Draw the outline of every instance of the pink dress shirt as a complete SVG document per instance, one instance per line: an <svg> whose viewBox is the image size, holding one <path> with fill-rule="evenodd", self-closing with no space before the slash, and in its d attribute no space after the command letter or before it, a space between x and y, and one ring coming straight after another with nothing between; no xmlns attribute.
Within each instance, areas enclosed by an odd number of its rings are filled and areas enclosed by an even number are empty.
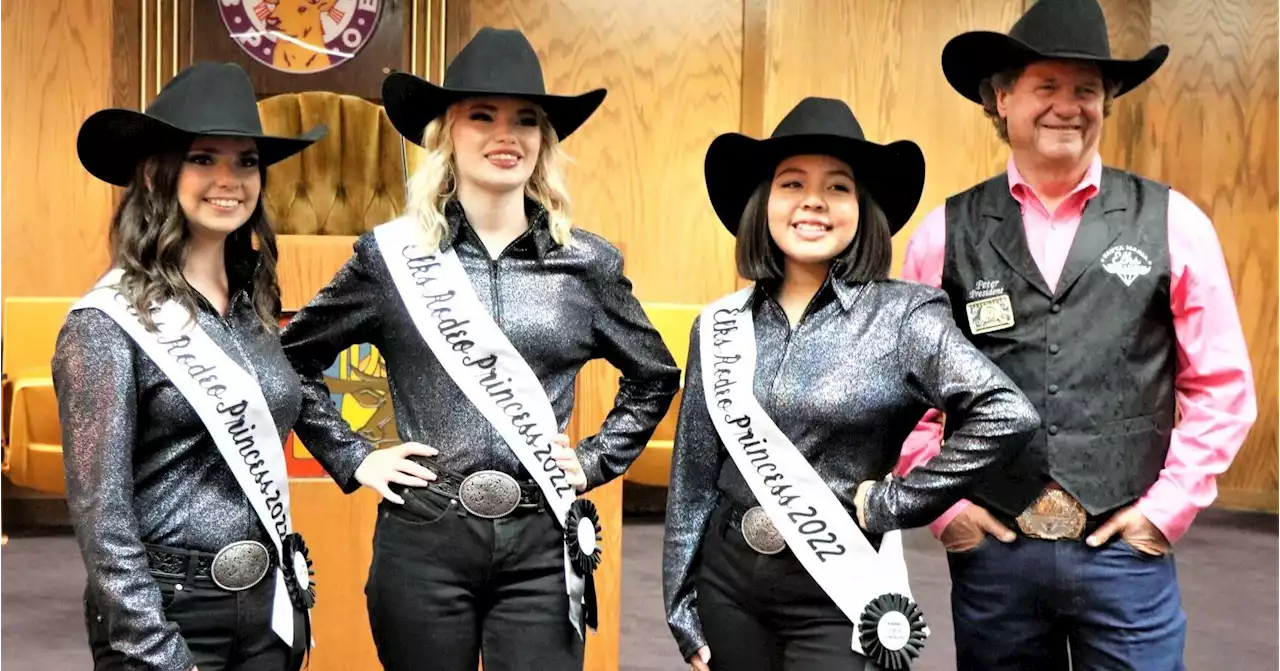
<svg viewBox="0 0 1280 671"><path fill-rule="evenodd" d="M1178 347L1175 394L1181 417L1171 436L1170 448L1159 478L1136 503L1139 510L1173 543L1183 535L1199 511L1211 504L1217 495L1216 476L1227 470L1257 416L1251 366L1224 258L1212 222L1190 199L1175 190L1169 191L1168 236L1171 267L1171 308ZM1019 202L1028 246L1049 288L1056 287L1088 200L1098 194L1102 170L1101 158L1095 157L1083 180L1051 214L1019 173L1011 156L1007 168L1011 195ZM901 279L940 287L945 257L945 203L929 213L912 236L907 249ZM900 476L938 453L942 430L937 411L928 413L906 441L895 473ZM970 502L962 500L929 526L936 537Z"/></svg>

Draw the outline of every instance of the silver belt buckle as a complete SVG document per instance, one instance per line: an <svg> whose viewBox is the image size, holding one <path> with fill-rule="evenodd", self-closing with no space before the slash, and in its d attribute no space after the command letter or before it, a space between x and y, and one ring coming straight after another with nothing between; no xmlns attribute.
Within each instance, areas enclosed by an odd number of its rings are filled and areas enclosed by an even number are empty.
<svg viewBox="0 0 1280 671"><path fill-rule="evenodd" d="M512 513L520 504L521 492L519 484L512 476L498 471L486 470L473 473L465 478L459 488L459 498L464 509L471 514L481 518L492 519L504 517Z"/></svg>
<svg viewBox="0 0 1280 671"><path fill-rule="evenodd" d="M250 539L229 544L221 549L215 556L211 564L210 571L211 578L217 586L225 590L235 592L246 590L258 584L266 575L270 567L270 555L267 549L262 543Z"/></svg>
<svg viewBox="0 0 1280 671"><path fill-rule="evenodd" d="M765 511L761 506L754 506L743 515L741 523L741 531L746 542L756 552L767 555L773 555L782 551L786 546L785 540L775 527Z"/></svg>

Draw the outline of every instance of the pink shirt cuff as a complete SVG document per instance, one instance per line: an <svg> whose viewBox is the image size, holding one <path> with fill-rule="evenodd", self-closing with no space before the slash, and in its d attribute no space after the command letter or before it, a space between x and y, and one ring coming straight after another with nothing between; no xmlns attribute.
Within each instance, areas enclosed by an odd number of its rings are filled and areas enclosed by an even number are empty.
<svg viewBox="0 0 1280 671"><path fill-rule="evenodd" d="M940 538L943 532L950 523L964 510L972 504L968 500L962 499L955 504L928 526L930 530L936 538Z"/></svg>
<svg viewBox="0 0 1280 671"><path fill-rule="evenodd" d="M1145 495L1135 504L1137 508L1165 537L1171 544L1177 542L1189 528L1199 511L1198 507L1191 505L1178 505L1178 501L1185 501L1186 497L1176 484L1162 477L1149 488Z"/></svg>

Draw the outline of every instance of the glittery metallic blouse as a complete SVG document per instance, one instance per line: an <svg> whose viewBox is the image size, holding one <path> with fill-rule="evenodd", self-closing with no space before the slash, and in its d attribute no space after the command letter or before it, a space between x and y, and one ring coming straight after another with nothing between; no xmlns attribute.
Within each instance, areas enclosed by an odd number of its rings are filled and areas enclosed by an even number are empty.
<svg viewBox="0 0 1280 671"><path fill-rule="evenodd" d="M956 326L944 293L922 285L892 281L852 284L828 280L812 301L794 331L780 305L762 288L751 295L758 355L753 390L763 409L792 441L850 512L856 485L866 480L880 481L870 489L865 509L870 541L877 544L882 531L926 525L964 495L985 470L1003 464L1032 434L1039 421L1036 411L1011 380L972 346ZM720 441L705 405L699 351L699 326L695 323L691 336L686 383L675 440L667 509L663 575L668 622L686 659L705 643L697 613L696 577L701 543L713 510L723 499L746 509L757 504L748 485ZM946 411L948 437L940 454L902 479L883 480L896 466L904 440L929 407Z"/></svg>
<svg viewBox="0 0 1280 671"><path fill-rule="evenodd" d="M195 410L156 365L110 317L95 308L70 312L58 338L51 368L59 407L70 515L87 569L89 594L108 629L111 647L124 655L131 668L187 671L193 663L176 624L166 619L155 579L149 573L144 543L214 553L230 542L251 539L269 544L269 537ZM258 379L283 442L300 411L299 381L280 348L278 335L263 329L253 308L248 282L251 269L231 274L230 306L224 319L203 299L196 316L199 326L232 358ZM321 464L348 490L357 486L352 475L365 453L348 445L314 452Z"/></svg>
<svg viewBox="0 0 1280 671"><path fill-rule="evenodd" d="M481 302L539 379L548 396L561 431L565 431L573 408L575 379L584 363L602 357L623 373L614 406L596 435L581 440L576 449L591 488L622 474L642 450L671 403L679 382L679 368L630 289L618 250L596 235L574 228L571 246L559 246L550 235L545 210L531 200L525 201L531 227L492 260L455 199L445 208L450 231L441 246L454 248ZM324 406L324 413L305 413L296 430L306 445L350 441L353 431L334 409L319 376L340 351L356 343L374 344L385 360L399 439L426 444L440 450L432 460L445 469L464 475L489 468L528 480L516 455L443 369L412 322L371 232L358 238L353 256L314 300L295 316L281 336L288 356L303 379L304 405Z"/></svg>

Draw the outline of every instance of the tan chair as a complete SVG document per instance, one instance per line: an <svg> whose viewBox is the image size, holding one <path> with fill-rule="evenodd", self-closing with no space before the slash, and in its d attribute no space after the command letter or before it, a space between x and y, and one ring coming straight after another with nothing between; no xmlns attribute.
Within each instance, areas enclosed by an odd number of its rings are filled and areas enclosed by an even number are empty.
<svg viewBox="0 0 1280 671"><path fill-rule="evenodd" d="M694 321L702 310L703 306L665 303L645 303L642 307L670 350L682 372L681 388L673 400L671 406L638 459L634 462L625 474L625 480L639 484L664 487L668 485L670 476L670 466L679 408L683 398L684 378L683 372L687 367L687 358L690 332Z"/></svg>
<svg viewBox="0 0 1280 671"><path fill-rule="evenodd" d="M12 484L42 492L65 495L61 432L50 369L56 338L76 298L11 297L5 300L3 326L3 387L5 470Z"/></svg>
<svg viewBox="0 0 1280 671"><path fill-rule="evenodd" d="M381 106L358 97L328 92L308 92L278 95L258 102L265 132L273 134L295 135L322 123L328 127L328 135L306 150L270 167L264 201L276 231L279 250L279 273L283 308L288 312L300 309L326 284L351 254L354 238L403 213L405 184L405 151L400 138Z"/></svg>
<svg viewBox="0 0 1280 671"><path fill-rule="evenodd" d="M322 123L328 127L327 135L310 148L269 168L265 201L278 235L323 235L356 236L398 216L403 209L405 185L404 157L401 140L381 106L358 97L327 92L305 92L296 94L284 94L261 100L259 106L265 131L270 134L295 135Z"/></svg>

